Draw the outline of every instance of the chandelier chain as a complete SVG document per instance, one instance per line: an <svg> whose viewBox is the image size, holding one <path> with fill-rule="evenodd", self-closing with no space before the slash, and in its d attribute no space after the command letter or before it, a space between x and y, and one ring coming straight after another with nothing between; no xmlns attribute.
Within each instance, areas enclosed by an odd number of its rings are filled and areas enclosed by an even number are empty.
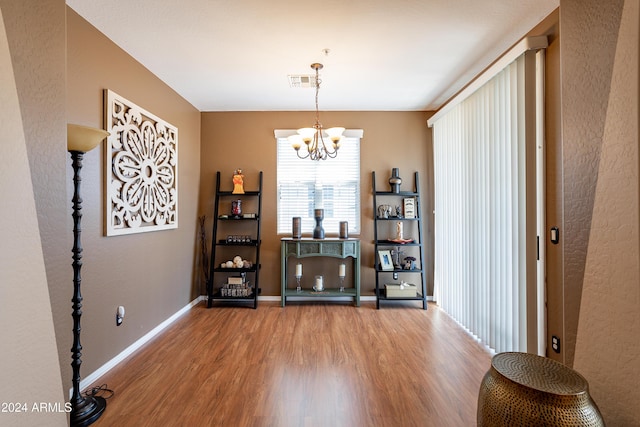
<svg viewBox="0 0 640 427"><path fill-rule="evenodd" d="M321 81L319 77L319 68L321 67L316 67L315 72L316 70L316 82L315 99L316 121L316 126L317 124L321 130L322 126L319 120L319 104L318 100L319 96L319 92Z"/></svg>
<svg viewBox="0 0 640 427"><path fill-rule="evenodd" d="M312 128L303 128L298 130L296 135L289 136L289 139L298 157L303 159L308 158L312 160L325 160L328 158L336 158L344 130L344 128L336 127L325 130L319 120L319 90L321 82L319 75L319 70L323 68L323 64L313 63L310 67L315 70L316 75L315 84L315 123ZM328 148L325 142L323 134L325 131L332 143L332 149ZM300 149L304 143L306 150L306 154L301 155Z"/></svg>

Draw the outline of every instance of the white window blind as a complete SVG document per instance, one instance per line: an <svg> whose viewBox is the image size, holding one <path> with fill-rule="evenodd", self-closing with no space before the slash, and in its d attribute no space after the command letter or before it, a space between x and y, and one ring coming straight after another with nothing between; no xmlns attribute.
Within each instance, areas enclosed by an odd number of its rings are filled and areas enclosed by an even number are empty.
<svg viewBox="0 0 640 427"><path fill-rule="evenodd" d="M292 217L302 217L302 234L311 234L315 226L314 209L319 208L324 209L323 227L327 235L338 234L340 221L348 221L349 234L359 234L360 230L360 138L363 131L346 131L336 158L317 161L298 158L295 151L286 137L296 131L276 130L277 150L277 192L278 196L277 211L277 234L288 234L292 233Z"/></svg>
<svg viewBox="0 0 640 427"><path fill-rule="evenodd" d="M535 174L526 173L535 163L536 128L535 105L536 94L535 51L521 55L473 93L433 122L435 201L434 297L441 307L487 345L497 351L538 351L531 344L529 333L536 335L537 325L531 325L530 307L536 307L528 298L528 289L536 285ZM531 196L534 202L531 210Z"/></svg>

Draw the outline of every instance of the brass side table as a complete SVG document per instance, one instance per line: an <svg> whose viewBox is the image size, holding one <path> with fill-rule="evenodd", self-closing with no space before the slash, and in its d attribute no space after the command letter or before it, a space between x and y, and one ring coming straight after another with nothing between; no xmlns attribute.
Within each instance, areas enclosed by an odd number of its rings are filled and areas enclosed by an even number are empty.
<svg viewBox="0 0 640 427"><path fill-rule="evenodd" d="M481 384L478 399L477 426L604 426L604 421L596 404L589 395L587 380L577 372L554 360L528 353L508 352L500 353L493 357L490 369L485 375Z"/></svg>

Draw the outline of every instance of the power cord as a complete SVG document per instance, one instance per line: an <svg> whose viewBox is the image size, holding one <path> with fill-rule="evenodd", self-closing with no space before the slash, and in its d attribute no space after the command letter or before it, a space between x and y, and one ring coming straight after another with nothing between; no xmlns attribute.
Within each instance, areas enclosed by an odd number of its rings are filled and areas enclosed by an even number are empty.
<svg viewBox="0 0 640 427"><path fill-rule="evenodd" d="M111 398L114 394L113 390L107 388L107 384L102 384L102 385L94 387L83 392L84 397L96 396L103 397L101 398L107 399Z"/></svg>

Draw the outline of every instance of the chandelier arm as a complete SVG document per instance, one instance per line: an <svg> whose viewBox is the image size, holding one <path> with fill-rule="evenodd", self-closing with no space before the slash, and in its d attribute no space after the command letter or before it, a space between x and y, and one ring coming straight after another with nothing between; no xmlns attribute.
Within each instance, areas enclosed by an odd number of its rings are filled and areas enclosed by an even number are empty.
<svg viewBox="0 0 640 427"><path fill-rule="evenodd" d="M297 150L296 151L297 156L301 159L305 159L309 157L310 156L310 152L307 152L307 155L303 156L300 155L300 151L299 149Z"/></svg>
<svg viewBox="0 0 640 427"><path fill-rule="evenodd" d="M322 150L324 154L322 159L326 159L328 155L328 157L335 157L336 150L331 151L327 146L321 133L320 134L320 138L322 142Z"/></svg>

